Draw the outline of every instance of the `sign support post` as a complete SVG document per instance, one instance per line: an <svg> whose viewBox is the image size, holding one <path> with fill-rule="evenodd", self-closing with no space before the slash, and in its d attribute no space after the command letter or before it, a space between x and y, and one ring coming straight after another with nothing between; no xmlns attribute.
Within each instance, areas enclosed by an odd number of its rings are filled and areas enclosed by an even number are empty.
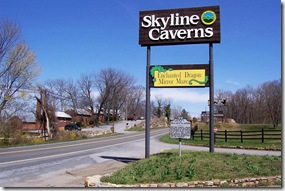
<svg viewBox="0 0 285 191"><path fill-rule="evenodd" d="M182 139L180 137L179 139L179 155L181 158L181 143Z"/></svg>
<svg viewBox="0 0 285 191"><path fill-rule="evenodd" d="M210 96L209 94L210 98L210 141L209 145L210 145L209 151L212 152L214 152L214 71L213 54L213 45L211 42L209 45L209 55L210 79L210 92L209 90Z"/></svg>
<svg viewBox="0 0 285 191"><path fill-rule="evenodd" d="M145 158L149 158L150 154L150 89L149 82L150 64L150 60L151 50L150 46L147 46L147 58L146 75L146 112L145 129Z"/></svg>

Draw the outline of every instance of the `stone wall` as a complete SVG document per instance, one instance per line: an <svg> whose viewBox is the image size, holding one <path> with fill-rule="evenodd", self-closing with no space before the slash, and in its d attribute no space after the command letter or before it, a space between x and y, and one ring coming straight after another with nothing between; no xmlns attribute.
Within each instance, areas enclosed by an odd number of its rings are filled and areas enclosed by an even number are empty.
<svg viewBox="0 0 285 191"><path fill-rule="evenodd" d="M262 177L254 178L229 179L225 180L202 181L181 182L179 183L156 183L142 184L128 185L118 184L104 183L100 181L100 180L102 176L100 175L94 175L96 176L92 176L86 177L85 182L85 187L181 187L234 187L281 187L281 175L279 176Z"/></svg>
<svg viewBox="0 0 285 191"><path fill-rule="evenodd" d="M112 131L110 130L97 130L93 131L81 131L80 133L84 135L89 138L95 137L98 136L112 133Z"/></svg>

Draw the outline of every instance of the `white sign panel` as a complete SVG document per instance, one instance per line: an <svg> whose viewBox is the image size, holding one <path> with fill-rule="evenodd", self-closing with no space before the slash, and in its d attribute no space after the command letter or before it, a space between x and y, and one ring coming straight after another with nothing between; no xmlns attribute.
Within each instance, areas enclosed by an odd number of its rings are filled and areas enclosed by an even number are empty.
<svg viewBox="0 0 285 191"><path fill-rule="evenodd" d="M177 138L190 139L191 135L191 123L185 119L181 118L179 118L172 121L171 120L170 127L170 138Z"/></svg>

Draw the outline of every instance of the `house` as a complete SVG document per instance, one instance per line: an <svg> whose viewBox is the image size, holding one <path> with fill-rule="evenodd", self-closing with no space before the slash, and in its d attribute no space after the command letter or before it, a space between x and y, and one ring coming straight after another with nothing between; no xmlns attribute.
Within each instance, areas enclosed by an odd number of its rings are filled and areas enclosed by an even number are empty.
<svg viewBox="0 0 285 191"><path fill-rule="evenodd" d="M40 130L40 124L35 123L37 122L33 122L29 121L31 122L23 121L22 131L29 131Z"/></svg>
<svg viewBox="0 0 285 191"><path fill-rule="evenodd" d="M72 119L73 118L69 115L63 112L57 111L56 113L55 111L56 122L55 120L54 126L59 128L62 127L63 127L68 124L71 123ZM41 130L42 129L41 126L40 121L36 121L35 119L33 120L22 120L22 130L25 131Z"/></svg>
<svg viewBox="0 0 285 191"><path fill-rule="evenodd" d="M55 111L56 120L55 124L57 128L61 128L68 124L70 124L72 120L72 117L66 113L64 112L57 111L56 113Z"/></svg>
<svg viewBox="0 0 285 191"><path fill-rule="evenodd" d="M84 109L71 109L64 112L68 114L72 117L72 122L81 122L85 124L89 124L89 123L92 118L92 114L86 110Z"/></svg>
<svg viewBox="0 0 285 191"><path fill-rule="evenodd" d="M214 119L215 123L224 123L224 116L223 111L220 111L216 112L216 110L214 114ZM209 123L210 117L209 113L210 115L210 112L208 111L202 111L201 116L201 122L208 123Z"/></svg>
<svg viewBox="0 0 285 191"><path fill-rule="evenodd" d="M40 122L36 122L36 120L35 116L30 116L28 117L20 117L19 119L21 120L22 124L22 131L35 131L40 130L41 127Z"/></svg>

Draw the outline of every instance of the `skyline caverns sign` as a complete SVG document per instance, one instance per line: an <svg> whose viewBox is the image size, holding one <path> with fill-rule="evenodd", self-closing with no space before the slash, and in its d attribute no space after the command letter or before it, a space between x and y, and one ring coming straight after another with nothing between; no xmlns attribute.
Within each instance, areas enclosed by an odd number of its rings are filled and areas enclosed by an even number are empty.
<svg viewBox="0 0 285 191"><path fill-rule="evenodd" d="M139 29L139 44L142 46L169 45L182 44L212 43L220 43L220 11L219 6L209 6L207 7L189 8L179 9L157 10L145 11L141 11L139 21L140 24Z"/></svg>
<svg viewBox="0 0 285 191"><path fill-rule="evenodd" d="M156 88L179 87L209 87L209 65L207 64L201 64L197 65L167 65L151 66L150 69L150 82L149 86L152 87Z"/></svg>

